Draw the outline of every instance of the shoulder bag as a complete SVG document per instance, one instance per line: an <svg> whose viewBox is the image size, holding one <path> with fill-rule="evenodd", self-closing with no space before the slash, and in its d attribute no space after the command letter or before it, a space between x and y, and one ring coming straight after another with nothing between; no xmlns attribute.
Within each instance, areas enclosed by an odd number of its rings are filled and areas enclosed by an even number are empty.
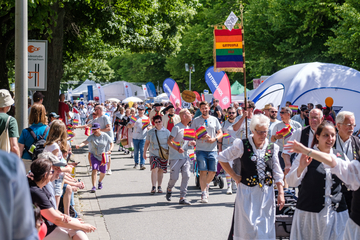
<svg viewBox="0 0 360 240"><path fill-rule="evenodd" d="M169 150L162 147L161 147L157 134L157 130L155 130L155 133L156 137L159 147L159 157L160 155L163 159L168 160L169 158Z"/></svg>

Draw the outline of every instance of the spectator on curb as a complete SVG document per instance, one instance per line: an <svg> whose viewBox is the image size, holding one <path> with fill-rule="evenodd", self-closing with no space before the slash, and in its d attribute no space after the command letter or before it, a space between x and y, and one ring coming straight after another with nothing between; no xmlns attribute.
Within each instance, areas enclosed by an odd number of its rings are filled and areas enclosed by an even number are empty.
<svg viewBox="0 0 360 240"><path fill-rule="evenodd" d="M60 117L65 124L66 125L68 124L68 120L72 117L70 117L70 113L69 106L64 102L65 100L65 96L64 94L60 94L59 98L59 102L58 113Z"/></svg>
<svg viewBox="0 0 360 240"><path fill-rule="evenodd" d="M4 133L7 134L3 131L8 131L8 139L1 139L7 142L5 145L7 147L1 147L4 151L8 152L12 152L19 156L20 158L20 152L17 139L19 136L18 130L18 126L17 122L15 118L8 115L7 113L14 102L8 90L2 89L0 91L0 136L2 137ZM5 135L4 138L6 137Z"/></svg>
<svg viewBox="0 0 360 240"><path fill-rule="evenodd" d="M36 91L33 95L32 97L33 101L33 105L37 104L41 104L43 103L43 99L45 96L40 92ZM28 107L28 115L30 115L31 109L31 105L29 109Z"/></svg>

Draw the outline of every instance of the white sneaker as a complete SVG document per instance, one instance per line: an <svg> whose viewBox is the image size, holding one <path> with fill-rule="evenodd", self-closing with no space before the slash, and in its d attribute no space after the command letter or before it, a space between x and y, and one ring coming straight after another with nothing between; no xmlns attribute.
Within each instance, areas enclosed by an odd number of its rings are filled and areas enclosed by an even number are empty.
<svg viewBox="0 0 360 240"><path fill-rule="evenodd" d="M111 175L112 173L111 169L110 169L106 171L106 175Z"/></svg>
<svg viewBox="0 0 360 240"><path fill-rule="evenodd" d="M88 172L91 173L92 171L92 167L90 165Z"/></svg>
<svg viewBox="0 0 360 240"><path fill-rule="evenodd" d="M237 185L235 181L233 181L232 184L232 188L233 190L237 190Z"/></svg>
<svg viewBox="0 0 360 240"><path fill-rule="evenodd" d="M131 154L131 158L135 157L134 156L132 151Z"/></svg>
<svg viewBox="0 0 360 240"><path fill-rule="evenodd" d="M208 203L207 193L206 195L206 193L202 193L202 194L201 198L200 203Z"/></svg>
<svg viewBox="0 0 360 240"><path fill-rule="evenodd" d="M229 195L232 195L232 190L231 186L229 186L226 193Z"/></svg>
<svg viewBox="0 0 360 240"><path fill-rule="evenodd" d="M206 189L206 193L207 199L209 196L209 192L210 186L208 183Z"/></svg>

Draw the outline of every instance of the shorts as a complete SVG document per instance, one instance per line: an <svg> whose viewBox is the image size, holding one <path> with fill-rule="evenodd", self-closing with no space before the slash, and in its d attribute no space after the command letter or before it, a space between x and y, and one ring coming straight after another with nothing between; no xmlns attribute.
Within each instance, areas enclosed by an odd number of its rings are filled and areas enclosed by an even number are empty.
<svg viewBox="0 0 360 240"><path fill-rule="evenodd" d="M216 172L217 170L217 152L215 151L196 151L196 159L199 171L203 171Z"/></svg>
<svg viewBox="0 0 360 240"><path fill-rule="evenodd" d="M91 160L92 170L96 170L101 172L102 173L106 173L106 164L102 166L101 165L101 161L99 161L92 153L91 156Z"/></svg>
<svg viewBox="0 0 360 240"><path fill-rule="evenodd" d="M59 179L54 180L54 188L55 196L62 196L63 192L62 185L64 176L62 172L59 177Z"/></svg>

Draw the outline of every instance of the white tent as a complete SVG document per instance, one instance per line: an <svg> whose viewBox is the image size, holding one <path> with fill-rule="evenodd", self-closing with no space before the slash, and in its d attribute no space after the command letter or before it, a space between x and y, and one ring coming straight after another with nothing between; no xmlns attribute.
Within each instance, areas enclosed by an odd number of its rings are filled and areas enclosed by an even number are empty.
<svg viewBox="0 0 360 240"><path fill-rule="evenodd" d="M90 85L93 86L93 90L97 89L96 88L96 83L93 81L86 79L85 82L84 82L79 86L72 91L72 96L80 96L80 94L88 95L88 88L86 88Z"/></svg>
<svg viewBox="0 0 360 240"><path fill-rule="evenodd" d="M232 102L241 101L241 102L244 101L244 93L240 93L242 94L234 95L231 96ZM247 98L248 99L250 99L251 95L255 90L249 90L246 92Z"/></svg>
<svg viewBox="0 0 360 240"><path fill-rule="evenodd" d="M285 106L286 101L290 101L294 105L298 105L310 103L317 104L321 104L325 107L325 99L330 96L334 102L333 106L335 110L347 110L355 113L355 118L360 120L360 112L357 103L360 102L360 72L354 69L344 66L333 64L315 62L311 63L300 64L288 67L277 72L272 75L261 84L251 95L250 99L256 103L256 108L261 109L268 103L272 103L276 106Z"/></svg>
<svg viewBox="0 0 360 240"><path fill-rule="evenodd" d="M103 89L105 94L105 99L114 98L116 98L122 100L126 98L126 97L124 89L124 81L119 81L117 82L113 82L102 86ZM142 88L131 83L129 83L130 86L134 97L137 97L141 99L145 99L145 97ZM99 95L98 90L96 87L94 90L94 97Z"/></svg>

